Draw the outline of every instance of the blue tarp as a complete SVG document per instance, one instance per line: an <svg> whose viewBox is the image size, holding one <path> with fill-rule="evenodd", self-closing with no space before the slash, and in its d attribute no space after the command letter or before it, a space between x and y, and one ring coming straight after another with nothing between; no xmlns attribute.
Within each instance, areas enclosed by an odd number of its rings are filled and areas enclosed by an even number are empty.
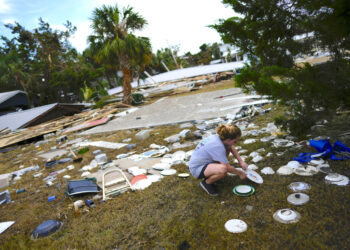
<svg viewBox="0 0 350 250"><path fill-rule="evenodd" d="M302 163L306 163L309 162L314 159L322 157L328 157L332 160L345 160L350 159L350 148L347 147L341 142L339 140L335 142L333 146L331 144L329 140L309 140L310 146L314 147L318 152L319 153L301 153L297 156L299 157L294 157L293 159Z"/></svg>

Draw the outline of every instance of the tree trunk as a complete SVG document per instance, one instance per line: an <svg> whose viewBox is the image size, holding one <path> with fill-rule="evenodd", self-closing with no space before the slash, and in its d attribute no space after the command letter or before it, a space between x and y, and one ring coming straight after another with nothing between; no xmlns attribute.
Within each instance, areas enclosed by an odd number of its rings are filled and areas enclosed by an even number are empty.
<svg viewBox="0 0 350 250"><path fill-rule="evenodd" d="M131 103L131 71L127 67L123 67L122 72L123 70L123 103L126 104L130 105Z"/></svg>

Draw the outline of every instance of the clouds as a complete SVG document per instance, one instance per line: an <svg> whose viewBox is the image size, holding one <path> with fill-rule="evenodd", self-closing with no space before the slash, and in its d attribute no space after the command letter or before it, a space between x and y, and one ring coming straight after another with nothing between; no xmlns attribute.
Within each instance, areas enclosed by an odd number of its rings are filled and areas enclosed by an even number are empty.
<svg viewBox="0 0 350 250"><path fill-rule="evenodd" d="M1 15L3 13L7 13L11 10L11 6L8 0L0 0L0 11Z"/></svg>

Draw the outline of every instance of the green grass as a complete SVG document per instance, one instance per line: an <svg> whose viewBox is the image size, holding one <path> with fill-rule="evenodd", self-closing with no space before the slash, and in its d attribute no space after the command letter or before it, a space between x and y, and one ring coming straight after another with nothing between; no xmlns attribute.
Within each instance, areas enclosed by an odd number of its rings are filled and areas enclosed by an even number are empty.
<svg viewBox="0 0 350 250"><path fill-rule="evenodd" d="M348 210L350 206L349 187L340 187L333 185L325 185L323 173L310 177L292 176L263 176L265 182L261 185L227 175L219 184L220 196L210 197L199 187L199 181L191 177L184 179L174 176L168 176L142 191L124 193L113 199L103 202L97 199L95 208L85 209L77 217L72 207L73 202L79 199L89 199L91 195L74 198L64 197L65 185L61 176L68 174L74 179L81 179L78 169L90 163L93 158L92 152L98 148L89 147L89 151L83 155L83 161L75 165L75 169L61 174L58 179L61 184L60 190L54 185L47 188L42 178L70 164L57 165L51 169L45 169L44 162L35 154L42 149L47 151L57 143L53 141L39 149L32 144L23 146L1 155L0 164L0 174L16 170L22 164L26 167L37 163L44 174L36 179L29 173L23 175L22 179L8 187L13 203L0 206L0 215L1 221L15 220L15 224L0 235L0 249L176 249L180 246L188 246L195 249L347 249L350 242L350 214ZM176 125L153 128L150 139L140 142L135 140L135 134L140 130L121 131L86 137L92 140L103 140L120 143L123 139L132 138L131 143L136 143L137 147L131 150L140 153L146 150L151 143L166 145L164 138L183 130ZM249 151L246 155L259 148L265 148L265 153L286 151L281 157L274 156L256 164L261 168L269 166L275 170L284 165L300 152L314 152L309 148L282 150L273 148L270 143L259 142L248 145L238 144ZM292 206L287 201L287 196L293 192L287 187L293 181L304 181L313 185L309 192L310 202L303 206ZM33 241L30 237L31 233L39 224L48 219L57 219L64 223L62 229L51 236ZM278 223L272 219L273 213L280 208L291 208L301 213L301 219L298 223L289 225ZM315 134L329 135L333 141L342 132L346 132L349 117L339 117L332 123L327 124L326 130ZM224 224L228 219L243 219L248 225L248 230L240 234L232 234L225 231ZM283 108L272 106L272 111L266 115L254 117L252 121L261 128L282 112ZM240 184L248 184L254 186L255 194L249 197L234 196L232 191L233 187ZM337 162L329 161L331 167L339 173L347 174L350 166L349 161ZM125 148L119 150L101 149L112 160L116 155L128 152ZM188 172L188 167L182 164L174 167L179 172ZM49 203L46 198L56 194L56 201ZM26 193L16 194L15 189L26 188ZM245 209L248 205L253 207L252 212ZM70 135L68 139L74 139L75 135ZM22 163L14 163L20 158ZM19 153L23 156L16 158ZM242 139L254 138L250 136Z"/></svg>

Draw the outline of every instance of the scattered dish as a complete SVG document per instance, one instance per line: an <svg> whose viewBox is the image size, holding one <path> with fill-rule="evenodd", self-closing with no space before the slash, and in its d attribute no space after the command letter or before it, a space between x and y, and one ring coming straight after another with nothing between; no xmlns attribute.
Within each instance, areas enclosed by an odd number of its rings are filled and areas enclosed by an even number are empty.
<svg viewBox="0 0 350 250"><path fill-rule="evenodd" d="M176 170L174 169L168 169L161 171L160 174L165 176L172 175L176 174Z"/></svg>
<svg viewBox="0 0 350 250"><path fill-rule="evenodd" d="M190 176L188 173L181 173L177 175L179 176L177 177L186 178Z"/></svg>
<svg viewBox="0 0 350 250"><path fill-rule="evenodd" d="M263 183L263 179L258 173L253 170L246 170L247 178L252 181L256 183L261 184Z"/></svg>
<svg viewBox="0 0 350 250"><path fill-rule="evenodd" d="M274 213L273 218L277 221L281 223L288 224L295 223L299 221L301 216L300 215L299 213L288 208L284 209L282 209L278 210Z"/></svg>
<svg viewBox="0 0 350 250"><path fill-rule="evenodd" d="M295 205L302 205L306 204L309 200L309 196L307 194L301 193L294 193L292 194L287 197L287 200L290 204Z"/></svg>
<svg viewBox="0 0 350 250"><path fill-rule="evenodd" d="M244 221L237 219L231 219L225 223L225 228L228 232L235 233L241 233L247 230L248 226L247 225Z"/></svg>

